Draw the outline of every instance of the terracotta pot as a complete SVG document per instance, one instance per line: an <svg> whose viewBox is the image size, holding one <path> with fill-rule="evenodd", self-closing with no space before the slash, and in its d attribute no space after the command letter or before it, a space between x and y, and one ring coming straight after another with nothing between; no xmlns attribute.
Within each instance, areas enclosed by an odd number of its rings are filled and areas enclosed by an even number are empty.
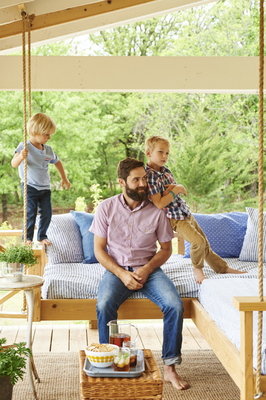
<svg viewBox="0 0 266 400"><path fill-rule="evenodd" d="M12 398L13 385L11 383L10 376L6 376L4 377L0 377L0 386L1 400L11 400Z"/></svg>

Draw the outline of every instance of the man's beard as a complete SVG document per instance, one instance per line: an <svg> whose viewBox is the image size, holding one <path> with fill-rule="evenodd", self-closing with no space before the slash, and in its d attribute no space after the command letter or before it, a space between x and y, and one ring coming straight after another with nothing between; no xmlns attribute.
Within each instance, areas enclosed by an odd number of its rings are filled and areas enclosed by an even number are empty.
<svg viewBox="0 0 266 400"><path fill-rule="evenodd" d="M140 188L133 190L135 189L130 189L126 182L126 193L129 198L135 201L144 201L147 197L147 191L146 193L147 188L143 187L144 188ZM144 192L143 190L139 191L140 189L144 189Z"/></svg>

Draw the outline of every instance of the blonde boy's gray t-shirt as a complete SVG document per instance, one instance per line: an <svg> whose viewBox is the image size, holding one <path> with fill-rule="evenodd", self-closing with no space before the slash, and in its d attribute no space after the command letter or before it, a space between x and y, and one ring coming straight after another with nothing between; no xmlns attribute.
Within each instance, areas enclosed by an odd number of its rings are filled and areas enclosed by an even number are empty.
<svg viewBox="0 0 266 400"><path fill-rule="evenodd" d="M38 190L46 190L51 188L50 180L50 176L48 170L48 165L49 163L53 164L58 163L59 159L50 146L43 144L43 150L37 149L28 139L27 144L28 153L27 162L27 184L33 187ZM19 167L19 175L21 179L21 183L24 183L24 162L23 160ZM15 152L21 153L24 147L24 143L20 142Z"/></svg>

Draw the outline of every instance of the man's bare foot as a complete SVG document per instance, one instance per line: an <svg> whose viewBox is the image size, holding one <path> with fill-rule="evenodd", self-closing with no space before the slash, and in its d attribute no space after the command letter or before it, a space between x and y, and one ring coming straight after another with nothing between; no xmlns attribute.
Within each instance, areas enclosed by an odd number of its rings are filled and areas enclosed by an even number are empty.
<svg viewBox="0 0 266 400"><path fill-rule="evenodd" d="M48 246L52 244L48 239L42 239L44 240L41 241L39 242Z"/></svg>
<svg viewBox="0 0 266 400"><path fill-rule="evenodd" d="M32 244L32 240L27 240L26 245L31 246Z"/></svg>
<svg viewBox="0 0 266 400"><path fill-rule="evenodd" d="M184 390L188 388L189 388L189 384L185 381L183 381L181 377L177 374L175 369L175 365L165 365L164 368L164 379L166 382L170 382L177 390Z"/></svg>
<svg viewBox="0 0 266 400"><path fill-rule="evenodd" d="M206 278L202 270L202 269L197 268L193 267L194 277L195 275L196 282L200 284L202 283L205 278L206 280Z"/></svg>
<svg viewBox="0 0 266 400"><path fill-rule="evenodd" d="M233 269L232 269L228 267L225 271L225 273L237 274L241 274L249 272L247 271L241 271Z"/></svg>

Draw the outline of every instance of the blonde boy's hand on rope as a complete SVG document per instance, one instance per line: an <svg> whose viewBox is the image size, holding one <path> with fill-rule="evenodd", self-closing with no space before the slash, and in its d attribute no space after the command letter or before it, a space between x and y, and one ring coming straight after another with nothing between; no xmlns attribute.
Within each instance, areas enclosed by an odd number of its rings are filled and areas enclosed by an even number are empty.
<svg viewBox="0 0 266 400"><path fill-rule="evenodd" d="M22 159L26 159L28 155L28 149L23 149L20 154L22 158Z"/></svg>
<svg viewBox="0 0 266 400"><path fill-rule="evenodd" d="M21 153L16 152L11 162L12 167L16 168L20 165L23 160L27 158L28 154L28 150L27 149L23 149L21 152Z"/></svg>

